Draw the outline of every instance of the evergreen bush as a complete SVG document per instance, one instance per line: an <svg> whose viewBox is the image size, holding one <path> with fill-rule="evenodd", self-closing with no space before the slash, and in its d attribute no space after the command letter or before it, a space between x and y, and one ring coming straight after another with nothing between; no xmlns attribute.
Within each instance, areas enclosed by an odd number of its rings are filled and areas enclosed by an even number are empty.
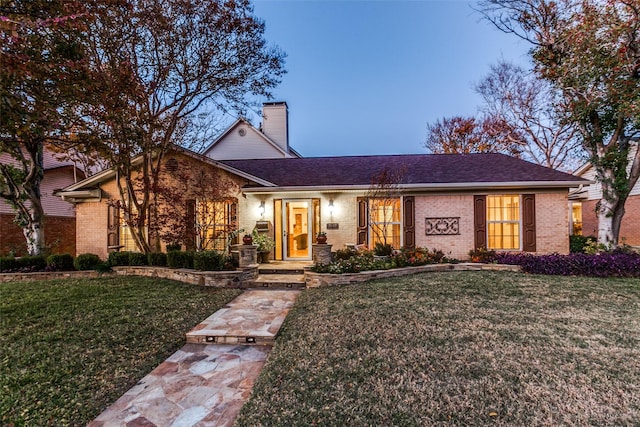
<svg viewBox="0 0 640 427"><path fill-rule="evenodd" d="M97 270L102 262L99 256L95 254L89 253L84 253L86 254L81 254L76 257L74 261L74 265L76 269L80 271L93 270Z"/></svg>
<svg viewBox="0 0 640 427"><path fill-rule="evenodd" d="M172 251L167 253L167 266L174 268L180 268L193 269L194 253L190 251Z"/></svg>
<svg viewBox="0 0 640 427"><path fill-rule="evenodd" d="M53 254L48 256L46 260L47 267L46 267L48 271L74 271L74 259L72 255L67 253L62 254Z"/></svg>
<svg viewBox="0 0 640 427"><path fill-rule="evenodd" d="M159 252L150 252L147 257L148 265L153 266L166 266L167 264L167 256L165 253Z"/></svg>

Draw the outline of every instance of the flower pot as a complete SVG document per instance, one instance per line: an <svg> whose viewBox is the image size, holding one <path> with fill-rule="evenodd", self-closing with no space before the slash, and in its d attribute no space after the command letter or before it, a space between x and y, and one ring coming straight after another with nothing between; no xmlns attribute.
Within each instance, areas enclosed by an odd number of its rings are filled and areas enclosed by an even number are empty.
<svg viewBox="0 0 640 427"><path fill-rule="evenodd" d="M252 236L248 235L245 235L242 240L244 245L251 245L253 242L253 240Z"/></svg>
<svg viewBox="0 0 640 427"><path fill-rule="evenodd" d="M327 240L327 236L325 235L320 235L316 237L316 243L319 244L326 244Z"/></svg>

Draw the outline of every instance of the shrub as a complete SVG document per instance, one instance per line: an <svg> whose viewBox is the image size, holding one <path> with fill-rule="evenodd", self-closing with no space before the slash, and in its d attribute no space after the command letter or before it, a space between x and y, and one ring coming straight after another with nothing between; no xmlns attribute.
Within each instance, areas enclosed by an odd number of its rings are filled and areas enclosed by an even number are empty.
<svg viewBox="0 0 640 427"><path fill-rule="evenodd" d="M636 253L609 253L589 254L575 253L567 255L554 254L537 256L525 253L501 253L496 256L498 263L520 265L524 272L535 274L558 275L568 276L573 275L597 277L640 277L640 255Z"/></svg>
<svg viewBox="0 0 640 427"><path fill-rule="evenodd" d="M174 244L167 244L166 246L166 250L167 252L176 251L180 251L181 249L181 244L177 243L172 243Z"/></svg>
<svg viewBox="0 0 640 427"><path fill-rule="evenodd" d="M111 266L128 266L129 264L129 256L130 252L124 251L120 252L111 252L108 257L108 261Z"/></svg>
<svg viewBox="0 0 640 427"><path fill-rule="evenodd" d="M148 265L155 266L166 266L167 264L167 256L165 253L159 252L152 252L147 255L147 257Z"/></svg>
<svg viewBox="0 0 640 427"><path fill-rule="evenodd" d="M487 249L483 247L478 247L480 248L474 249L469 251L469 256L471 261L473 262L488 263L492 263L496 261L496 251Z"/></svg>
<svg viewBox="0 0 640 427"><path fill-rule="evenodd" d="M13 271L16 267L17 263L15 258L13 257L0 257L0 272L8 272Z"/></svg>
<svg viewBox="0 0 640 427"><path fill-rule="evenodd" d="M391 255L393 251L393 247L389 244L384 244L379 242L375 244L373 251L376 256L389 256Z"/></svg>
<svg viewBox="0 0 640 427"><path fill-rule="evenodd" d="M592 236L571 235L569 236L570 250L571 253L585 253L587 246L592 244L596 242L596 238Z"/></svg>
<svg viewBox="0 0 640 427"><path fill-rule="evenodd" d="M347 247L348 248L340 249L336 250L335 255L335 260L345 260L353 257L357 255L359 253L358 252L355 248L351 248Z"/></svg>
<svg viewBox="0 0 640 427"><path fill-rule="evenodd" d="M97 270L99 266L102 262L99 256L95 254L89 253L84 253L86 254L81 254L76 257L74 261L74 265L76 269L81 271L90 270Z"/></svg>
<svg viewBox="0 0 640 427"><path fill-rule="evenodd" d="M47 257L46 262L48 271L70 271L74 270L74 259L72 255L66 253L64 254L53 254Z"/></svg>
<svg viewBox="0 0 640 427"><path fill-rule="evenodd" d="M228 261L227 256L223 253L215 251L203 251L201 252L195 252L193 259L193 268L197 270L208 271L219 271L224 270L226 265Z"/></svg>
<svg viewBox="0 0 640 427"><path fill-rule="evenodd" d="M183 268L192 269L193 267L194 253L189 251L184 252L182 251L173 251L167 253L167 265L172 268Z"/></svg>
<svg viewBox="0 0 640 427"><path fill-rule="evenodd" d="M142 253L136 252L129 252L129 260L128 265L133 266L142 266L147 265L147 255Z"/></svg>

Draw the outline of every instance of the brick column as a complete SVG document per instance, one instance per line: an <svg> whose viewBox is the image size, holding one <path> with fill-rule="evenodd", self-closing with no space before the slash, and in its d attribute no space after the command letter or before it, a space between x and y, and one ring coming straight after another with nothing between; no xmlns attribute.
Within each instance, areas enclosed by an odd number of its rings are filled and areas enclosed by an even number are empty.
<svg viewBox="0 0 640 427"><path fill-rule="evenodd" d="M257 245L238 245L239 257L239 268L247 267L254 264L257 264Z"/></svg>

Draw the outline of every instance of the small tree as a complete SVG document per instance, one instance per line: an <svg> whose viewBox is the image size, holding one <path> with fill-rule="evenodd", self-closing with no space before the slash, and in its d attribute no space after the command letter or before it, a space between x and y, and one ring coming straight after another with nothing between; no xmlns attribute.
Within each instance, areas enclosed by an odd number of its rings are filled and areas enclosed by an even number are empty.
<svg viewBox="0 0 640 427"><path fill-rule="evenodd" d="M160 240L173 244L179 244L200 251L207 249L226 250L227 236L238 227L236 212L236 196L239 192L239 187L234 181L212 166L184 162L182 161L171 167L171 171L166 170L161 174L159 183L154 192L157 196L158 205L153 206L149 234L158 251Z"/></svg>
<svg viewBox="0 0 640 427"><path fill-rule="evenodd" d="M371 184L365 196L367 202L369 219L368 221L374 244L378 244L394 246L393 236L399 238L399 230L393 230L394 226L400 223L400 199L401 193L399 187L406 172L402 169L395 170L385 166L383 169L372 177Z"/></svg>

